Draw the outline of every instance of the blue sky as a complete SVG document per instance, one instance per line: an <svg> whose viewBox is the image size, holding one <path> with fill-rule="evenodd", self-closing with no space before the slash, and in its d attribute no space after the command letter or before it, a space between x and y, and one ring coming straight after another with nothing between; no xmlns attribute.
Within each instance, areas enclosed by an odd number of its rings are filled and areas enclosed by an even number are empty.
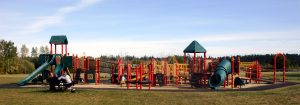
<svg viewBox="0 0 300 105"><path fill-rule="evenodd" d="M156 56L164 56L178 54L182 54L183 49L192 41L196 40L204 46L208 51L208 55L213 56L218 56L244 54L261 54L282 52L285 53L300 53L300 0L0 0L0 38L14 41L19 48L23 43L30 47L35 46L48 45L51 35L67 35L69 42L68 48L71 54L76 54L83 55L83 51L87 55L97 56L102 55L132 55L141 56L145 55Z"/></svg>

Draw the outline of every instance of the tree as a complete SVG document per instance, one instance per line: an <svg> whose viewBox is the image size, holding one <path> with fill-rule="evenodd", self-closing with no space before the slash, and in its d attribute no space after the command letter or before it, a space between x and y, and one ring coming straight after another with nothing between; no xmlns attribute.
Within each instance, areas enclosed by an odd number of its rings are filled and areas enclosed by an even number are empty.
<svg viewBox="0 0 300 105"><path fill-rule="evenodd" d="M32 47L31 53L31 57L38 57L38 48L36 47Z"/></svg>
<svg viewBox="0 0 300 105"><path fill-rule="evenodd" d="M49 50L48 46L46 46L44 47L45 53L45 54L49 54Z"/></svg>
<svg viewBox="0 0 300 105"><path fill-rule="evenodd" d="M25 58L28 54L29 53L29 49L27 48L25 44L23 44L21 48L21 58Z"/></svg>
<svg viewBox="0 0 300 105"><path fill-rule="evenodd" d="M40 53L39 51L40 54L45 54L46 52L45 51L45 47L44 46L40 46L40 51L39 49Z"/></svg>
<svg viewBox="0 0 300 105"><path fill-rule="evenodd" d="M8 63L11 59L16 57L17 55L17 47L13 45L15 44L11 41L0 40L0 65L4 65L6 67L2 67L3 69L2 68L0 72L3 72L2 70L4 69L4 73L6 73L8 67L10 67L10 63L9 65ZM7 64L3 64L5 63L7 62Z"/></svg>
<svg viewBox="0 0 300 105"><path fill-rule="evenodd" d="M14 45L14 43L10 41L0 40L0 47L1 45L0 52L0 56L5 59L10 59L17 56L17 49Z"/></svg>

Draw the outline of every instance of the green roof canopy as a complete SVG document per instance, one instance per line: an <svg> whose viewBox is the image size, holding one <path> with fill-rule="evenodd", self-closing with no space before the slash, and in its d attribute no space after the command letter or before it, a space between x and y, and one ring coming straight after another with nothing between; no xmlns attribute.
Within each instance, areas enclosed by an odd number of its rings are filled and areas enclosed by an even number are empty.
<svg viewBox="0 0 300 105"><path fill-rule="evenodd" d="M187 46L183 52L186 53L205 53L206 51L206 49L195 40L194 41L190 43L188 47Z"/></svg>
<svg viewBox="0 0 300 105"><path fill-rule="evenodd" d="M64 35L58 35L56 36L51 36L51 38L49 42L51 44L68 44L68 41L66 36Z"/></svg>

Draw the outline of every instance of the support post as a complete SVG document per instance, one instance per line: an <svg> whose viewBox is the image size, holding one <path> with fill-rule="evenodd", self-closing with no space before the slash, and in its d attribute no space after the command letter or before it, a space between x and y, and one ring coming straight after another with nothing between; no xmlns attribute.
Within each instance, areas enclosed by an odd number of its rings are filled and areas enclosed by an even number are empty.
<svg viewBox="0 0 300 105"><path fill-rule="evenodd" d="M178 77L179 79L178 74L178 64L176 62L175 64L176 74L175 72L176 76L175 78L176 80L176 86L178 86Z"/></svg>
<svg viewBox="0 0 300 105"><path fill-rule="evenodd" d="M256 68L255 66L256 70L256 83L258 83L259 75L259 69L258 64L258 60L256 60Z"/></svg>
<svg viewBox="0 0 300 105"><path fill-rule="evenodd" d="M250 69L250 78L249 82L251 83L252 79L252 74L253 66L250 66L249 71Z"/></svg>
<svg viewBox="0 0 300 105"><path fill-rule="evenodd" d="M153 65L153 61L151 60L150 66L148 72L149 79L148 90L150 90L152 83L152 70L153 66L151 65Z"/></svg>
<svg viewBox="0 0 300 105"><path fill-rule="evenodd" d="M76 64L75 66L76 62L74 54L72 54L72 67L73 65L72 70L73 73L72 74L73 80L75 80L75 76Z"/></svg>
<svg viewBox="0 0 300 105"><path fill-rule="evenodd" d="M231 88L234 88L234 57L232 55L231 60Z"/></svg>
<svg viewBox="0 0 300 105"><path fill-rule="evenodd" d="M50 54L52 54L52 44L50 44Z"/></svg>
<svg viewBox="0 0 300 105"><path fill-rule="evenodd" d="M139 72L138 74L139 66L135 66L136 78L136 90L138 90L138 76Z"/></svg>
<svg viewBox="0 0 300 105"><path fill-rule="evenodd" d="M226 75L226 78L224 82L223 87L226 88L226 86L228 75Z"/></svg>
<svg viewBox="0 0 300 105"><path fill-rule="evenodd" d="M53 67L54 66L50 65L50 77L53 77ZM50 54L52 54L52 44L50 44Z"/></svg>
<svg viewBox="0 0 300 105"><path fill-rule="evenodd" d="M282 53L283 59L284 57L284 61L283 64L284 62L283 69L283 81L285 85L286 81L286 58Z"/></svg>
<svg viewBox="0 0 300 105"><path fill-rule="evenodd" d="M195 72L196 59L196 53L194 53L193 64L193 72Z"/></svg>
<svg viewBox="0 0 300 105"><path fill-rule="evenodd" d="M63 48L64 44L62 44L61 47L61 53L63 57L64 55L64 46Z"/></svg>
<svg viewBox="0 0 300 105"><path fill-rule="evenodd" d="M142 88L142 81L143 69L143 64L141 64L140 67L140 91Z"/></svg>
<svg viewBox="0 0 300 105"><path fill-rule="evenodd" d="M274 60L274 73L273 80L275 85L276 83L276 68L277 64L276 66L277 62L276 63L277 59L277 55L275 55Z"/></svg>
<svg viewBox="0 0 300 105"><path fill-rule="evenodd" d="M204 52L204 60L203 64L204 62L203 67L203 74L204 80L204 84L207 85L206 82L207 77L205 76L207 76L206 73L206 52Z"/></svg>
<svg viewBox="0 0 300 105"><path fill-rule="evenodd" d="M130 84L131 80L130 82L131 78L131 64L128 64L127 67L127 90L131 89L130 88L130 86L131 82Z"/></svg>
<svg viewBox="0 0 300 105"><path fill-rule="evenodd" d="M87 82L86 77L86 65L87 67L86 63L86 59L84 55L84 84L88 83Z"/></svg>
<svg viewBox="0 0 300 105"><path fill-rule="evenodd" d="M238 56L238 77L240 77L240 56Z"/></svg>
<svg viewBox="0 0 300 105"><path fill-rule="evenodd" d="M68 56L67 47L67 43L65 46L65 52L66 56Z"/></svg>
<svg viewBox="0 0 300 105"><path fill-rule="evenodd" d="M163 63L164 67L164 85L167 85L167 61L164 61L164 65Z"/></svg>
<svg viewBox="0 0 300 105"><path fill-rule="evenodd" d="M54 44L55 46L55 54L57 54L57 48L56 44Z"/></svg>
<svg viewBox="0 0 300 105"><path fill-rule="evenodd" d="M98 62L98 67L99 79L99 85L101 82L101 73L100 69L101 61L99 57Z"/></svg>

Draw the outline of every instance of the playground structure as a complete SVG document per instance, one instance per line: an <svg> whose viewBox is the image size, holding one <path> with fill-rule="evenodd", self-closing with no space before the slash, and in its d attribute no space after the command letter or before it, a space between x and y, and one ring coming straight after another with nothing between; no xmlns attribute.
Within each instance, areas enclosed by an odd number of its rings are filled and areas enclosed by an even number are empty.
<svg viewBox="0 0 300 105"><path fill-rule="evenodd" d="M38 61L38 65L39 67L33 72L24 79L19 82L18 85L22 86L25 85L31 80L37 76L40 72L44 72L48 70L46 70L50 65L50 69L48 73L42 73L44 78L41 79L48 79L46 78L55 76L57 77L65 73L69 74L70 75L69 69L72 69L72 56L67 56L67 47L68 41L66 37L67 36L52 36L49 42L50 44L50 54L41 54L39 57ZM57 45L61 45L61 54L57 54ZM64 44L65 46L65 55L64 52ZM54 52L53 50L52 51L53 46L54 44ZM54 53L53 55L53 51Z"/></svg>
<svg viewBox="0 0 300 105"><path fill-rule="evenodd" d="M92 83L99 86L101 81L100 73L103 68L110 69L110 82L113 84L123 84L122 81L126 84L127 89L131 89L135 85L135 90L141 89L146 86L150 90L158 84L160 86L173 86L177 87L190 85L193 88L205 88L209 87L213 89L219 89L222 85L225 89L229 84L233 88L247 84L253 82L257 84L262 83L266 83L267 80L263 79L263 76L261 72L262 68L258 60L250 62L241 62L240 57L236 56L219 58L206 57L207 50L196 41L191 42L184 51L184 60L182 64L178 62L175 56L171 58L166 58L161 60L157 60L153 58L149 61L141 61L140 63L136 64L130 61L124 62L122 58L118 58L117 61L103 61L99 58L87 57L86 56L80 57L76 55L69 56L67 49L68 40L66 36L52 36L49 42L50 44L50 54L41 54L39 57L39 67L32 73L18 83L20 86L26 85L31 80L35 78L42 71L43 79L47 79L49 77L56 77L66 73L72 77L74 82L78 83L82 82L86 85ZM284 58L283 77L283 83L285 83L285 55L280 53L274 57L274 78L272 83L276 84L276 61L278 56L282 56ZM57 54L56 50L58 45L61 45L61 54ZM196 53L203 53L203 56L197 57ZM193 53L193 57L187 56L187 53ZM107 64L110 66L103 66L103 64ZM54 46L54 52L53 49L53 44Z"/></svg>

